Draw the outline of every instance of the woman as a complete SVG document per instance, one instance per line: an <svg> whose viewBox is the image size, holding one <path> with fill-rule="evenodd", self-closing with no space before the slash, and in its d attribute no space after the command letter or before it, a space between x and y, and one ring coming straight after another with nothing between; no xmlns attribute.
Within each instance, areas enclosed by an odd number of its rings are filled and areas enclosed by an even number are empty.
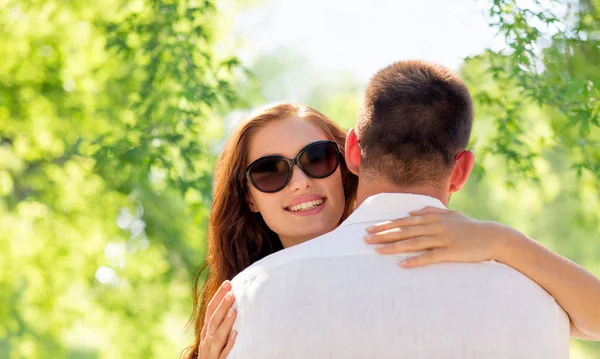
<svg viewBox="0 0 600 359"><path fill-rule="evenodd" d="M209 225L207 266L210 271L199 297L195 285L194 312L192 319L195 324L196 342L188 350L186 358L225 358L235 342L235 334L231 330L236 314L232 307L234 301L229 280L253 263L277 251L314 238L335 229L352 211L358 178L349 172L343 160L345 132L315 109L287 103L270 107L253 115L231 135L219 159L215 173L215 187ZM472 262L495 259L523 272L553 295L568 313L572 321L587 329L587 337L600 334L600 312L587 297L600 299L600 282L581 268L546 250L515 230L495 223L474 221L451 211L427 208L409 217L375 226L365 233L367 244L379 244L377 250L381 255L428 250L402 264L406 268L441 261ZM531 269L531 259L543 267ZM584 336L573 326L572 334ZM565 286L565 282L582 284ZM553 271L564 274L552 276ZM519 249L510 252L507 248Z"/></svg>

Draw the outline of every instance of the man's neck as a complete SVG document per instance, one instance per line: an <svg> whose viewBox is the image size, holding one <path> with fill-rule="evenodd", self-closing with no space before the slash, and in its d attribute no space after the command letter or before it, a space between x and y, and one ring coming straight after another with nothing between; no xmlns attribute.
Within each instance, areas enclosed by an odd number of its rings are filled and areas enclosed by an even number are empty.
<svg viewBox="0 0 600 359"><path fill-rule="evenodd" d="M385 181L364 178L364 179L359 178L356 201L356 207L360 206L364 200L371 196L381 193L405 193L423 195L438 199L447 207L449 196L447 191L429 186L421 186L403 187L397 186Z"/></svg>

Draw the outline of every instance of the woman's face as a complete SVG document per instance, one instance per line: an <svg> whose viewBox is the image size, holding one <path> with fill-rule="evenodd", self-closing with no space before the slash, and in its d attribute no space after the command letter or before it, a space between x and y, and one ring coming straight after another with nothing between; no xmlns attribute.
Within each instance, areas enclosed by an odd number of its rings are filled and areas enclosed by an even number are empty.
<svg viewBox="0 0 600 359"><path fill-rule="evenodd" d="M288 247L308 240L333 230L339 222L345 208L345 199L340 167L331 175L325 178L317 179L307 176L298 166L294 166L291 178L286 187L276 193L265 193L258 190L248 182L249 195L247 199L252 211L260 212L267 225L278 235L284 247ZM247 166L263 156L277 155L292 159L306 146L314 142L324 140L331 140L316 126L309 122L293 117L284 120L271 122L263 127L254 134L249 142Z"/></svg>

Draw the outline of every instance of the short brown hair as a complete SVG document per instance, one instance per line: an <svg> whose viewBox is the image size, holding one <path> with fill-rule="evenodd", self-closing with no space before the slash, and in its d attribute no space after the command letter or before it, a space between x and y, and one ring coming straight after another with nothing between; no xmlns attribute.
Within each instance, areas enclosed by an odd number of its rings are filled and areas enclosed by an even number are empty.
<svg viewBox="0 0 600 359"><path fill-rule="evenodd" d="M357 123L357 133L361 155L361 167L385 178L397 186L410 186L422 184L436 184L447 176L457 153L467 146L471 131L473 114L471 97L465 84L459 77L447 68L422 61L399 61L380 70L370 80L365 91Z"/></svg>

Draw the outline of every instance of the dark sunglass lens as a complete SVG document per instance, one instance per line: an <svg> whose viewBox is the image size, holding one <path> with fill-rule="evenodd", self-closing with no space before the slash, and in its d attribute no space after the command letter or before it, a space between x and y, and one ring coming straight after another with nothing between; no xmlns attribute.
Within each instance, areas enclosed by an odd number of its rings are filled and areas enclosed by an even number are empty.
<svg viewBox="0 0 600 359"><path fill-rule="evenodd" d="M289 174L289 165L284 159L264 159L255 163L252 167L250 174L252 181L257 188L258 189L265 192L274 192L282 189L286 185Z"/></svg>
<svg viewBox="0 0 600 359"><path fill-rule="evenodd" d="M323 178L329 176L337 169L338 161L338 152L335 144L331 143L319 143L307 148L300 158L301 165L308 174L316 178Z"/></svg>

